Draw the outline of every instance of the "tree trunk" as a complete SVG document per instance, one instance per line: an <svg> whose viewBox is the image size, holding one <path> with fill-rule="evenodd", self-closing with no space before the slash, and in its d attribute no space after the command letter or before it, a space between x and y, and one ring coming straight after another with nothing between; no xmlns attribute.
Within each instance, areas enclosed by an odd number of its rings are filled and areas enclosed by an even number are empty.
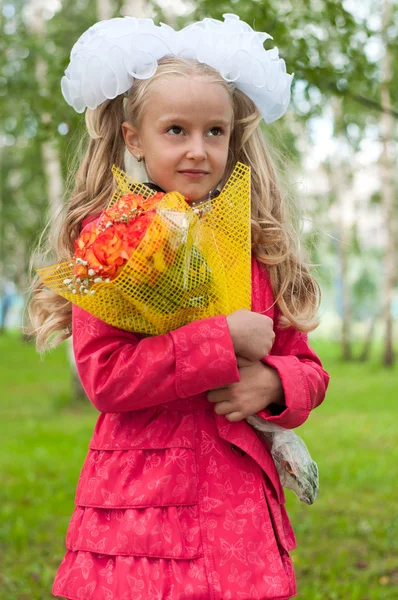
<svg viewBox="0 0 398 600"><path fill-rule="evenodd" d="M342 358L347 361L352 359L351 338L351 322L352 318L350 284L348 272L349 260L349 252L351 240L351 231L349 198L345 186L345 166L342 162L339 155L332 157L332 168L330 177L331 191L337 205L339 214L338 218L339 238L338 245L340 273L341 313L341 344ZM335 97L331 100L335 123L339 121L341 110L341 100Z"/></svg>
<svg viewBox="0 0 398 600"><path fill-rule="evenodd" d="M148 2L145 0L125 0L123 7L123 15L139 18L145 18L150 16L150 12L147 6Z"/></svg>
<svg viewBox="0 0 398 600"><path fill-rule="evenodd" d="M352 359L351 340L351 325L352 315L351 308L350 287L348 277L348 258L350 238L350 231L346 225L347 224L342 224L340 231L340 242L339 246L340 258L340 265L342 301L342 327L341 331L342 353L343 359L348 361Z"/></svg>
<svg viewBox="0 0 398 600"><path fill-rule="evenodd" d="M112 18L113 8L111 0L97 0L96 4L97 10L97 19L101 21L103 20L107 20Z"/></svg>
<svg viewBox="0 0 398 600"><path fill-rule="evenodd" d="M384 346L383 361L385 365L390 366L394 363L393 338L392 301L396 270L395 249L394 196L393 173L393 161L390 153L392 144L394 123L391 112L391 99L389 86L391 81L391 54L388 46L387 29L392 23L392 7L389 0L383 0L382 6L383 34L385 50L382 66L381 99L384 110L382 114L380 123L382 144L382 150L380 163L381 173L381 192L385 226L386 244L384 260L385 275L383 317L384 323Z"/></svg>
<svg viewBox="0 0 398 600"><path fill-rule="evenodd" d="M60 215L63 205L63 183L59 151L55 142L46 140L41 143L41 154L44 171L46 176L47 192L50 216L52 221L56 220ZM31 0L33 8L32 20L30 24L32 31L38 35L44 36L45 30L45 21L43 17L43 12L46 2L45 0ZM74 396L79 398L86 397L80 382L77 372L73 352L71 349L71 338L68 341L68 350L67 354L72 374L72 383ZM46 95L47 64L39 56L36 66L36 76L41 94ZM50 114L42 113L39 118L43 124L50 122L52 118Z"/></svg>
<svg viewBox="0 0 398 600"><path fill-rule="evenodd" d="M60 213L63 205L63 184L59 151L56 142L46 140L41 143L40 149L41 151L41 157L46 180L47 195L49 206L49 215L52 220L59 218ZM46 0L31 0L32 12L30 13L30 19L27 23L27 27L38 37L44 37L45 31L45 23L43 12L46 6ZM35 69L35 73L40 95L44 96L48 95L47 88L47 65L42 58L38 55ZM45 124L51 122L52 116L48 113L43 113L39 115L40 123ZM27 318L27 311L24 311L24 319ZM25 332L25 322L22 331ZM23 339L25 339L25 333L22 333Z"/></svg>
<svg viewBox="0 0 398 600"><path fill-rule="evenodd" d="M47 195L49 203L50 215L52 219L58 217L63 205L63 184L60 160L58 147L55 142L46 140L41 145L41 151L44 171L46 176L47 188ZM45 21L43 15L43 11L45 8L46 0L31 0L33 10L30 25L31 30L38 36L44 36L45 30ZM47 66L43 59L39 56L36 65L36 76L41 96L47 96ZM52 116L47 113L40 114L40 120L43 125L51 122Z"/></svg>
<svg viewBox="0 0 398 600"><path fill-rule="evenodd" d="M49 202L50 214L52 221L55 221L60 215L63 205L63 194L64 192L60 158L58 147L53 142L47 141L43 141L41 145L41 151L47 184L47 195Z"/></svg>
<svg viewBox="0 0 398 600"><path fill-rule="evenodd" d="M358 358L360 362L367 362L369 359L375 331L377 322L380 316L377 314L372 317L370 321L368 330L365 339L362 351Z"/></svg>

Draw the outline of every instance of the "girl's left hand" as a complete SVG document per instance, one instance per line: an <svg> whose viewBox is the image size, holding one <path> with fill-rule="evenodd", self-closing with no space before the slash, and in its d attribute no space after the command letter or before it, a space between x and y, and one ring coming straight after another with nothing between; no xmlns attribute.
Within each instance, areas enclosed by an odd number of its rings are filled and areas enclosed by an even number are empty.
<svg viewBox="0 0 398 600"><path fill-rule="evenodd" d="M220 415L224 415L228 421L235 422L240 421L259 412L271 404L284 404L284 394L282 384L278 372L260 361L252 362L246 359L238 357L238 366L240 373L240 382L221 388L214 389L207 393L209 401L215 404L215 412Z"/></svg>

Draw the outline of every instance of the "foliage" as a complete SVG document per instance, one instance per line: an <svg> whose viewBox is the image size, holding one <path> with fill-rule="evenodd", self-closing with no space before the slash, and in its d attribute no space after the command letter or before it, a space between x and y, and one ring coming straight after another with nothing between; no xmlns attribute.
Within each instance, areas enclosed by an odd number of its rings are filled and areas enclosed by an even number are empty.
<svg viewBox="0 0 398 600"><path fill-rule="evenodd" d="M311 117L322 114L327 100L334 94L344 100L343 118L338 129L347 131L350 124L355 123L363 127L370 110L376 110L380 107L379 92L379 65L368 57L367 47L377 41L378 33L377 18L369 19L364 11L365 17L356 16L345 6L353 3L336 0L269 0L265 2L246 2L242 0L224 0L215 4L212 0L197 0L192 11L177 20L182 24L206 17L221 19L224 13L232 12L251 25L258 31L265 31L272 35L275 41L266 41L266 47L277 46L281 57L286 61L288 72L296 74L293 81L293 108L295 117L306 121ZM167 12L155 0L151 3L162 18L167 19ZM390 43L396 44L392 28ZM375 9L369 13L375 18Z"/></svg>
<svg viewBox="0 0 398 600"><path fill-rule="evenodd" d="M76 0L60 3L60 10L54 14L46 13L48 18L44 34L38 34L33 31L31 5L19 0L7 5L14 7L14 17L2 17L1 27L5 34L0 36L0 111L3 117L0 126L0 156L1 160L0 181L0 219L2 235L0 262L4 261L3 268L6 275L13 278L27 271L31 249L35 245L47 219L48 203L45 173L43 168L41 144L45 141L51 141L60 152L62 172L65 180L83 132L84 118L73 111L64 101L61 94L60 81L68 62L71 49L78 37L95 22L96 0ZM45 69L45 85L40 87L36 74L41 62ZM25 248L22 254L17 250L21 245Z"/></svg>
<svg viewBox="0 0 398 600"><path fill-rule="evenodd" d="M271 0L260 2L197 0L194 4L181 0L187 10L183 16L176 17L160 7L155 0L150 1L158 20L171 21L178 27L199 18L210 17L220 18L225 11L237 13L257 30L269 32L276 39L265 42L267 48L277 45L290 73L294 72L292 103L286 116L270 126L264 127L264 133L273 151L287 196L298 197L297 179L301 177L306 147L311 146L315 119L327 116L333 98L341 98L341 108L334 124L334 135L351 151L343 159L348 182L354 173L355 157L367 135L372 131L377 145L380 110L380 60L382 53L380 6L367 0L358 4L352 0ZM62 0L45 8L45 27L43 33L34 33L31 16L33 1L8 0L0 16L0 112L3 118L0 122L0 272L16 280L20 289L24 289L31 252L47 219L49 201L42 152L43 141L50 141L59 152L64 183L73 170L72 165L84 128L84 117L75 113L63 100L60 89L60 80L68 64L70 50L80 35L96 21L98 0ZM302 239L308 239L313 262L324 265L318 271L330 290L336 281L330 277L329 266L334 260L334 274L338 269L338 245L328 241L339 236L339 231L329 214L338 201L334 193L321 193L305 199L308 222ZM384 40L392 52L393 59L390 89L392 99L398 98L398 4L391 0L392 19ZM376 257L373 241L362 242L358 239L349 248L350 262L354 254L362 256L369 251ZM360 284L356 282L365 267L360 266L352 282L354 295L361 300ZM365 315L372 289L368 286L365 300L357 315ZM120 15L123 0L112 0L114 15ZM369 199L369 206L380 202L380 192L376 191ZM40 68L45 68L45 84L40 84L37 75ZM330 177L337 165L326 164L325 168ZM176 5L162 1L162 5L174 9ZM379 289L379 280L373 279L373 288ZM398 215L398 194L395 208Z"/></svg>

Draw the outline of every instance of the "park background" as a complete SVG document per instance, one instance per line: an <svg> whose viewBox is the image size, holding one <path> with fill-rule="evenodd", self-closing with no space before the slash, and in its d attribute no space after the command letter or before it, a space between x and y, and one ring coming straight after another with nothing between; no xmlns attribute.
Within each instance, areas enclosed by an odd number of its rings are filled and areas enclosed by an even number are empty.
<svg viewBox="0 0 398 600"><path fill-rule="evenodd" d="M286 117L263 129L277 162L286 197L294 199L304 211L301 223L303 246L322 286L321 326L310 337L332 378L326 401L299 430L320 468L321 487L318 501L309 508L288 492L288 509L297 535L298 547L292 554L298 578L299 600L393 600L398 598L398 436L397 431L398 369L395 362L397 336L394 324L398 316L397 255L398 188L397 177L398 55L398 0L265 0L257 3L244 0L163 0L149 3L138 0L0 0L0 358L0 600L48 600L55 571L63 555L66 528L72 511L75 487L96 416L75 379L67 342L41 360L31 340L21 333L29 281L29 258L49 215L62 207L67 175L83 129L84 118L65 105L59 84L73 43L95 21L116 16L149 16L178 27L207 16L220 19L223 13L234 12L259 31L269 32L276 41L266 41L266 49L276 44L290 74L294 73L292 101Z"/></svg>

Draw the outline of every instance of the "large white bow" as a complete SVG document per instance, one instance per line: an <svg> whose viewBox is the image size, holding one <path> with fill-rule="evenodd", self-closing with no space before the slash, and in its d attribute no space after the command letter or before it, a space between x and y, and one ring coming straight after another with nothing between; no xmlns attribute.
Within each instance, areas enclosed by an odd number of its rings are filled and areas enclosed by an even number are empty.
<svg viewBox="0 0 398 600"><path fill-rule="evenodd" d="M88 29L78 40L72 48L69 65L61 82L62 92L66 101L80 114L87 108L94 109L108 99L114 98L130 89L136 79L150 78L156 72L158 60L166 56L178 56L195 59L214 67L227 82L232 82L256 104L265 122L270 123L283 116L289 105L293 75L287 74L285 61L279 57L278 48L264 50L263 41L273 38L266 33L256 32L235 14L223 14L224 21L206 18L177 31L165 24L155 25L151 19L128 17L100 21Z"/></svg>

